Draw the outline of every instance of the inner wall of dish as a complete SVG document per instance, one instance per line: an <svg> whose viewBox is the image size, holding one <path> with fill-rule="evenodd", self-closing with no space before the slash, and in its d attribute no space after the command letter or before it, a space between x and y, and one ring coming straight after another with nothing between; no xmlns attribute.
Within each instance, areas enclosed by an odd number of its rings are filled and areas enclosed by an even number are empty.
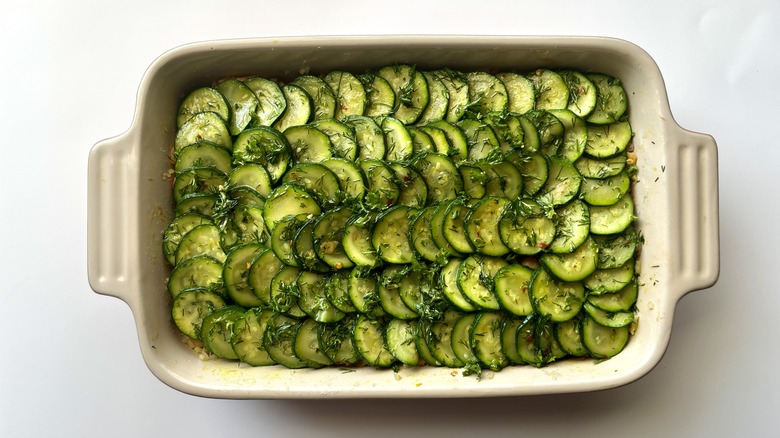
<svg viewBox="0 0 780 438"><path fill-rule="evenodd" d="M630 118L635 134L634 146L639 158L639 180L634 193L640 228L647 241L640 260L644 269L641 277L640 328L625 351L611 361L627 361L631 350L639 350L640 362L647 362L660 355L665 343L657 345L658 335L668 330L674 303L667 303L663 282L667 275L663 264L669 255L663 237L668 235L668 187L659 170L665 163L666 151L664 123L671 121L663 83L655 65L649 57L639 59L613 46L594 47L575 40L553 47L543 44L514 44L468 39L448 41L434 39L385 44L362 40L327 39L318 44L293 39L272 42L220 45L180 50L164 56L150 68L141 86L136 118L140 135L138 155L140 163L138 229L140 254L137 262L141 312L136 314L144 356L150 353L177 372L189 366L195 374L201 366L195 354L187 352L188 363L182 364L181 357L171 353L187 349L169 318L170 301L164 284L170 272L161 254L161 234L172 217L170 150L176 133L175 116L180 101L189 91L227 77L257 75L289 80L302 73L319 74L338 69L359 73L393 63L412 63L423 69L446 67L458 70L512 71L525 72L541 67L605 72L621 78L629 96Z"/></svg>

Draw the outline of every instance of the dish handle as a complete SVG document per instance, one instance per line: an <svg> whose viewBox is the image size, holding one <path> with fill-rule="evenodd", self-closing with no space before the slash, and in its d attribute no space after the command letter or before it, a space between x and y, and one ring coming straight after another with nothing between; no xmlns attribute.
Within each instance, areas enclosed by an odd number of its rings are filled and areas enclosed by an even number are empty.
<svg viewBox="0 0 780 438"><path fill-rule="evenodd" d="M132 184L138 177L132 173L137 172L136 158L132 148L133 140L130 133L104 140L96 144L90 152L88 166L88 211L87 224L88 278L91 288L97 293L117 297L129 303L130 280L130 254L138 253L133 248L134 243L129 237L134 226L135 217L133 213L137 207L137 187Z"/></svg>
<svg viewBox="0 0 780 438"><path fill-rule="evenodd" d="M678 208L671 208L672 265L673 278L678 279L672 287L676 291L679 298L690 292L710 287L716 283L720 270L718 184L718 167L717 144L711 135L680 129L670 137L677 140L676 148L672 153L677 154L676 191L674 181L672 185L673 191L672 207L676 203Z"/></svg>

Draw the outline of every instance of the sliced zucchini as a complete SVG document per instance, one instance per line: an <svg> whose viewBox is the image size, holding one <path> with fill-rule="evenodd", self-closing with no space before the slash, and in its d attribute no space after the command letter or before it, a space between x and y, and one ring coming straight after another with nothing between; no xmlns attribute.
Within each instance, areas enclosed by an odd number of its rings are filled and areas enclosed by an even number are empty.
<svg viewBox="0 0 780 438"><path fill-rule="evenodd" d="M363 314L359 314L356 319L353 334L353 339L356 349L362 358L371 366L381 368L391 367L397 360L388 347L385 339L386 323L385 319L373 319Z"/></svg>
<svg viewBox="0 0 780 438"><path fill-rule="evenodd" d="M589 354L582 341L581 326L581 317L578 316L569 320L561 322L555 324L555 338L562 350L563 350L568 354L574 356L586 356Z"/></svg>
<svg viewBox="0 0 780 438"><path fill-rule="evenodd" d="M321 347L318 334L319 330L319 323L313 319L305 319L298 329L294 340L293 349L296 356L313 368L317 368L332 365L333 361L327 356Z"/></svg>
<svg viewBox="0 0 780 438"><path fill-rule="evenodd" d="M522 117L529 120L534 127L538 138L538 146L533 150L537 150L548 156L558 155L563 146L564 140L564 124L548 110L533 110Z"/></svg>
<svg viewBox="0 0 780 438"><path fill-rule="evenodd" d="M529 196L534 196L544 185L548 178L548 162L544 155L538 152L529 152L522 154L518 151L512 151L506 157L506 159L516 165L520 171L523 183L523 192Z"/></svg>
<svg viewBox="0 0 780 438"><path fill-rule="evenodd" d="M411 135L403 122L399 119L392 117L381 117L381 126L384 136L386 149L384 158L389 161L401 161L409 159L413 152L413 145Z"/></svg>
<svg viewBox="0 0 780 438"><path fill-rule="evenodd" d="M193 228L183 236L176 251L175 260L175 264L178 265L190 258L203 255L209 256L223 263L226 256L220 244L220 232L218 227L212 224L206 223Z"/></svg>
<svg viewBox="0 0 780 438"><path fill-rule="evenodd" d="M449 98L447 112L444 119L451 123L456 122L462 118L469 105L469 86L465 75L459 72L448 69L440 69L432 72L444 85L447 90Z"/></svg>
<svg viewBox="0 0 780 438"><path fill-rule="evenodd" d="M361 115L364 113L368 100L365 88L359 79L349 72L343 71L331 71L324 77L324 81L331 87L336 99L336 104L334 117L339 120L343 120L348 117Z"/></svg>
<svg viewBox="0 0 780 438"><path fill-rule="evenodd" d="M342 241L342 246L345 253L354 264L358 266L362 266L373 267L377 265L379 260L377 256L376 251L371 243L371 236L375 220L375 215L361 216L355 215L350 218L344 229L344 235Z"/></svg>
<svg viewBox="0 0 780 438"><path fill-rule="evenodd" d="M469 301L461 290L458 283L460 267L462 259L452 258L445 264L440 273L440 281L442 285L442 292L445 298L453 305L457 308L465 312L471 312L478 308Z"/></svg>
<svg viewBox="0 0 780 438"><path fill-rule="evenodd" d="M328 207L338 204L341 198L340 192L341 185L337 175L326 166L322 164L310 162L302 162L291 166L282 178L281 183L295 186L303 188L310 194L314 196L320 206Z"/></svg>
<svg viewBox="0 0 780 438"><path fill-rule="evenodd" d="M194 115L188 120L178 129L174 142L174 154L177 155L185 147L198 142L204 142L213 144L223 148L231 152L233 143L230 133L224 120L216 112L203 112Z"/></svg>
<svg viewBox="0 0 780 438"><path fill-rule="evenodd" d="M394 357L403 364L411 366L417 366L420 360L420 356L416 346L417 324L417 320L411 320L391 319L387 324L385 330L385 339L387 348Z"/></svg>
<svg viewBox="0 0 780 438"><path fill-rule="evenodd" d="M584 74L574 70L562 70L556 72L561 76L569 90L569 100L568 109L579 117L586 117L595 109L598 93L597 89L591 80L587 78Z"/></svg>
<svg viewBox="0 0 780 438"><path fill-rule="evenodd" d="M462 201L457 200L448 203L446 208L441 226L442 234L447 243L458 253L463 254L468 254L472 253L476 250L471 244L466 233L465 224L465 220L470 210Z"/></svg>
<svg viewBox="0 0 780 438"><path fill-rule="evenodd" d="M254 93L258 101L256 110L255 119L251 126L271 126L285 111L287 104L284 94L278 84L271 80L257 76L244 80L244 84Z"/></svg>
<svg viewBox="0 0 780 438"><path fill-rule="evenodd" d="M473 349L472 328L477 317L481 315L481 312L475 312L462 314L453 325L450 342L454 353L460 362L466 365L475 364L479 365L479 360L476 356Z"/></svg>
<svg viewBox="0 0 780 438"><path fill-rule="evenodd" d="M580 197L587 203L594 206L606 206L613 205L627 193L630 187L630 178L627 172L622 172L614 176L601 179L583 178Z"/></svg>
<svg viewBox="0 0 780 438"><path fill-rule="evenodd" d="M498 371L509 365L509 360L502 350L501 334L504 318L504 314L499 312L481 312L477 316L471 329L471 343L475 355L483 366L494 371Z"/></svg>
<svg viewBox="0 0 780 438"><path fill-rule="evenodd" d="M293 247L294 245L295 255L300 264L303 269L316 272L330 272L332 268L319 258L315 250L315 236L313 232L315 222L317 217L312 215L299 229L295 237Z"/></svg>
<svg viewBox="0 0 780 438"><path fill-rule="evenodd" d="M296 185L287 183L280 185L272 191L265 203L264 210L264 216L267 229L272 233L276 225L286 216L303 214L315 216L321 212L321 207L312 195L304 189Z"/></svg>
<svg viewBox="0 0 780 438"><path fill-rule="evenodd" d="M602 73L589 73L584 75L595 85L597 92L597 96L594 109L587 119L588 123L601 124L609 124L614 123L620 120L626 112L628 103L626 93L618 78Z"/></svg>
<svg viewBox="0 0 780 438"><path fill-rule="evenodd" d="M212 167L201 167L197 168L191 168L182 172L176 176L173 186L173 194L174 202L178 204L181 200L190 195L199 194L203 194L212 195L218 192L220 188L225 186L227 179L226 175L217 169Z"/></svg>
<svg viewBox="0 0 780 438"><path fill-rule="evenodd" d="M336 97L333 91L329 85L319 77L311 75L299 75L290 83L300 87L309 95L312 106L312 112L311 116L313 120L331 119L335 116L336 106Z"/></svg>
<svg viewBox="0 0 780 438"><path fill-rule="evenodd" d="M170 265L175 265L175 258L176 252L183 236L198 225L207 224L214 224L211 218L198 213L186 213L175 217L163 233L162 243L164 256Z"/></svg>
<svg viewBox="0 0 780 438"><path fill-rule="evenodd" d="M230 117L230 108L225 98L220 92L213 88L209 87L201 87L189 93L183 100L179 106L177 117L177 128L180 128L196 114L207 112L212 112L217 114L226 124Z"/></svg>
<svg viewBox="0 0 780 438"><path fill-rule="evenodd" d="M294 240L297 233L308 218L307 214L300 214L286 216L280 219L274 229L270 239L270 246L272 250L283 263L289 266L299 267L301 263L297 260L294 245Z"/></svg>
<svg viewBox="0 0 780 438"><path fill-rule="evenodd" d="M399 205L391 208L378 216L372 234L371 240L374 247L379 258L389 263L401 264L414 262L414 253L411 248L409 232L410 228L411 220L417 210L408 207Z"/></svg>
<svg viewBox="0 0 780 438"><path fill-rule="evenodd" d="M633 257L619 267L607 269L597 269L590 275L584 279L585 286L589 289L589 293L593 295L600 295L606 293L617 292L625 287L634 280L635 270L635 263Z"/></svg>
<svg viewBox="0 0 780 438"><path fill-rule="evenodd" d="M457 168L452 160L445 155L437 153L426 153L414 158L411 162L411 166L420 173L428 188L428 196L427 203L430 205L438 203L442 201L456 198L463 190L463 181Z"/></svg>
<svg viewBox="0 0 780 438"><path fill-rule="evenodd" d="M507 311L514 315L522 316L526 316L532 313L533 309L530 298L529 291L531 281L534 275L534 270L520 264L508 264L497 271L494 278L494 289L499 302L502 309Z"/></svg>
<svg viewBox="0 0 780 438"><path fill-rule="evenodd" d="M392 169L382 160L367 159L358 161L358 164L365 175L367 190L364 203L367 208L373 211L380 211L388 208L396 204L400 193L400 187Z"/></svg>
<svg viewBox="0 0 780 438"><path fill-rule="evenodd" d="M633 136L633 132L628 121L622 121L611 124L603 125L591 125L588 129L588 138L584 152L592 157L601 158L607 158L620 154L625 151Z"/></svg>
<svg viewBox="0 0 780 438"><path fill-rule="evenodd" d="M228 217L228 220L222 226L221 244L224 250L228 250L234 246L246 243L254 243L267 244L270 238L266 230L262 207L254 205L246 205L239 202Z"/></svg>
<svg viewBox="0 0 780 438"><path fill-rule="evenodd" d="M177 328L185 335L193 339L200 339L200 335L202 323L205 317L215 310L226 306L226 303L220 295L203 288L194 288L184 291L177 295L173 301L171 313L173 321Z"/></svg>
<svg viewBox="0 0 780 438"><path fill-rule="evenodd" d="M496 273L508 263L503 258L478 255L473 255L463 260L458 268L457 279L458 287L467 300L479 309L496 310L500 310L500 305L495 291L494 280Z"/></svg>
<svg viewBox="0 0 780 438"><path fill-rule="evenodd" d="M195 287L199 287L211 290L225 296L223 279L222 277L223 263L207 255L200 255L191 258L175 266L167 282L167 288L172 298L175 298L178 294L187 289Z"/></svg>
<svg viewBox="0 0 780 438"><path fill-rule="evenodd" d="M281 313L296 318L301 318L307 316L299 304L300 289L297 280L301 273L300 269L293 266L285 265L280 268L271 280L269 298L271 308L276 312Z"/></svg>
<svg viewBox="0 0 780 438"><path fill-rule="evenodd" d="M577 196L581 187L582 178L577 171L572 162L565 158L558 156L553 156L548 158L548 176L547 180L537 196L546 197L553 206L558 206L566 204Z"/></svg>
<svg viewBox="0 0 780 438"><path fill-rule="evenodd" d="M287 169L292 156L292 152L285 136L274 128L261 126L243 131L236 139L233 146L233 164L238 165L249 163L256 163L265 167L272 182L278 181Z"/></svg>
<svg viewBox="0 0 780 438"><path fill-rule="evenodd" d="M466 163L465 162L459 164L458 168L463 182L463 189L465 194L468 198L475 199L484 197L486 192L486 184L488 177L485 171L478 165Z"/></svg>
<svg viewBox="0 0 780 438"><path fill-rule="evenodd" d="M437 206L433 205L422 209L412 220L410 234L411 245L417 255L424 259L432 262L436 262L442 253L438 245L433 238L431 223Z"/></svg>
<svg viewBox="0 0 780 438"><path fill-rule="evenodd" d="M201 325L200 333L200 337L203 342L206 349L218 357L225 359L238 359L238 356L233 349L231 342L233 335L233 327L236 321L242 317L246 311L243 307L234 305L229 305L213 311L204 318Z"/></svg>
<svg viewBox="0 0 780 438"><path fill-rule="evenodd" d="M549 110L562 124L564 129L563 134L563 141L557 153L572 162L575 162L584 152L588 139L588 129L585 121L569 109L561 109L557 110Z"/></svg>
<svg viewBox="0 0 780 438"><path fill-rule="evenodd" d="M304 368L311 365L300 358L295 354L295 339L299 329L304 321L298 319L292 318L283 314L276 313L268 319L264 336L263 346L271 358L278 364L291 369L297 369Z"/></svg>
<svg viewBox="0 0 780 438"><path fill-rule="evenodd" d="M228 128L231 135L237 135L245 129L251 122L256 113L259 102L253 91L245 85L242 81L232 78L220 82L215 87L225 98L231 110L228 120Z"/></svg>
<svg viewBox="0 0 780 438"><path fill-rule="evenodd" d="M589 207L590 215L590 232L599 235L604 235L621 233L635 221L636 217L634 214L634 203L631 194L627 193L613 205L603 207L593 206Z"/></svg>
<svg viewBox="0 0 780 438"><path fill-rule="evenodd" d="M468 155L468 140L463 130L456 125L445 120L438 120L425 126L426 131L433 135L437 131L426 129L431 128L439 129L444 135L446 142L442 142L441 138L435 138L436 152L444 154L450 157L456 162L467 159Z"/></svg>
<svg viewBox="0 0 780 438"><path fill-rule="evenodd" d="M362 359L354 346L352 334L354 330L355 316L349 316L337 323L331 324L318 324L318 333L319 343L323 351L333 363L334 365L347 366L353 366L362 363Z"/></svg>
<svg viewBox="0 0 780 438"><path fill-rule="evenodd" d="M267 170L262 165L251 163L247 163L233 168L227 176L228 184L232 187L239 187L246 186L260 194L261 196L266 197L269 195L272 189L272 184Z"/></svg>
<svg viewBox="0 0 780 438"><path fill-rule="evenodd" d="M412 141L413 154L421 152L435 152L436 150L434 142L430 134L429 134L419 127L407 127Z"/></svg>
<svg viewBox="0 0 780 438"><path fill-rule="evenodd" d="M538 110L561 109L567 108L569 101L569 89L566 83L560 75L553 70L541 68L536 70L526 77L533 83L536 99L534 108Z"/></svg>
<svg viewBox="0 0 780 438"><path fill-rule="evenodd" d="M355 265L345 251L342 243L344 238L345 230L347 224L351 218L351 211L345 208L337 208L325 212L316 218L313 229L315 253L319 258L335 270L347 269Z"/></svg>
<svg viewBox="0 0 780 438"><path fill-rule="evenodd" d="M254 307L249 309L238 319L234 322L232 330L233 334L231 341L232 347L239 361L252 366L267 366L275 364L274 360L270 357L265 349L263 341L268 320L275 314L270 310Z"/></svg>
<svg viewBox="0 0 780 438"><path fill-rule="evenodd" d="M436 207L430 221L431 233L432 238L438 248L440 253L452 257L458 257L462 256L445 237L445 222L447 218L447 212L450 205L459 201L455 200L449 200L439 203Z"/></svg>
<svg viewBox="0 0 780 438"><path fill-rule="evenodd" d="M588 207L584 202L575 199L569 203L554 210L557 218L556 225L556 236L548 248L550 252L559 254L572 252L584 242L589 235L590 227L590 211Z"/></svg>
<svg viewBox="0 0 780 438"><path fill-rule="evenodd" d="M452 150L452 148L445 132L441 129L428 124L429 125L419 126L417 128L431 139L431 146L430 150L425 150L428 152L435 152L449 156Z"/></svg>
<svg viewBox="0 0 780 438"><path fill-rule="evenodd" d="M233 248L227 255L222 272L223 282L229 296L235 303L248 308L255 307L262 305L263 303L258 296L254 294L247 280L249 268L253 262L266 248L256 243L249 243Z"/></svg>
<svg viewBox="0 0 780 438"><path fill-rule="evenodd" d="M500 160L500 161L489 163L483 163L479 166L484 170L487 179L485 183L486 196L498 196L510 199L515 199L521 196L523 192L523 179L520 169L511 162L507 160Z"/></svg>
<svg viewBox="0 0 780 438"><path fill-rule="evenodd" d="M493 161L501 155L500 144L497 135L491 126L475 119L468 118L460 121L457 124L465 136L467 141L467 161Z"/></svg>
<svg viewBox="0 0 780 438"><path fill-rule="evenodd" d="M636 303L638 295L638 285L636 279L634 278L617 292L607 293L596 295L589 292L588 299L589 303L598 308L607 312L618 312L630 310Z"/></svg>
<svg viewBox="0 0 780 438"><path fill-rule="evenodd" d="M385 139L383 131L374 119L370 117L359 115L353 115L344 119L344 123L351 127L354 131L356 140L358 147L358 159L383 159L385 155L386 151Z"/></svg>
<svg viewBox="0 0 780 438"><path fill-rule="evenodd" d="M410 265L389 265L380 274L378 286L378 292L380 304L386 313L398 319L407 320L415 319L419 316L415 310L406 305L401 296L400 290L403 277L407 275L411 270Z"/></svg>
<svg viewBox="0 0 780 438"><path fill-rule="evenodd" d="M387 80L396 96L393 117L405 124L413 124L418 120L428 104L429 100L429 94L428 85L424 75L413 66L401 64L388 66L382 68L376 72L377 76L382 77Z"/></svg>
<svg viewBox="0 0 780 438"><path fill-rule="evenodd" d="M517 73L509 72L504 72L494 75L505 84L508 96L508 102L507 111L518 114L524 114L535 108L535 94L533 84L529 79Z"/></svg>
<svg viewBox="0 0 780 438"><path fill-rule="evenodd" d="M621 266L634 256L637 251L642 239L634 227L628 227L623 232L618 234L598 235L591 236L599 247L599 261L597 267L603 269L615 268Z"/></svg>
<svg viewBox="0 0 780 438"><path fill-rule="evenodd" d="M530 294L531 302L536 312L551 321L556 322L566 321L576 316L582 308L585 297L585 288L581 282L558 281L544 269L537 269L530 283Z"/></svg>
<svg viewBox="0 0 780 438"><path fill-rule="evenodd" d="M390 115L396 107L396 96L390 84L385 78L373 73L366 73L358 77L362 83L367 94L368 104L363 114L370 117L377 117Z"/></svg>
<svg viewBox="0 0 780 438"><path fill-rule="evenodd" d="M503 82L496 77L488 73L476 71L466 73L466 79L468 83L469 95L469 110L481 114L487 114L493 112L502 112L507 110L509 99L507 89Z"/></svg>
<svg viewBox="0 0 780 438"><path fill-rule="evenodd" d="M214 194L206 193L193 193L188 195L184 195L176 205L174 214L177 217L189 214L194 213L209 217L213 217L217 210L218 197Z"/></svg>
<svg viewBox="0 0 780 438"><path fill-rule="evenodd" d="M349 277L351 273L351 270L343 270L334 273L328 277L327 281L324 287L324 293L328 300L339 310L345 313L353 313L357 311L349 297Z"/></svg>
<svg viewBox="0 0 780 438"><path fill-rule="evenodd" d="M491 256L502 256L508 254L510 250L501 239L501 234L499 230L499 225L506 209L510 208L511 202L506 198L494 196L489 196L478 201L471 209L465 220L466 233L472 245L479 253Z"/></svg>
<svg viewBox="0 0 780 438"><path fill-rule="evenodd" d="M455 310L447 310L442 319L432 323L431 327L426 339L431 353L436 359L440 363L448 367L459 367L464 365L456 355L453 348L451 340L454 327L456 323L463 314Z"/></svg>
<svg viewBox="0 0 780 438"><path fill-rule="evenodd" d="M246 280L252 291L262 304L263 307L271 307L271 284L274 277L285 265L271 250L266 248L261 251L252 261L247 273Z"/></svg>
<svg viewBox="0 0 780 438"><path fill-rule="evenodd" d="M378 283L376 273L366 269L356 268L351 271L349 279L348 292L353 305L359 313L377 317L384 315L385 313L380 304L378 292Z"/></svg>
<svg viewBox="0 0 780 438"><path fill-rule="evenodd" d="M441 78L432 72L424 71L422 73L427 83L428 87L429 99L428 104L416 122L422 124L445 118L449 105L449 93Z"/></svg>
<svg viewBox="0 0 780 438"><path fill-rule="evenodd" d="M340 190L340 194L336 198L337 201L362 201L366 190L365 181L362 172L355 162L353 161L338 157L332 157L320 162L337 176Z"/></svg>
<svg viewBox="0 0 780 438"><path fill-rule="evenodd" d="M400 191L399 196L396 204L414 208L421 208L425 207L427 196L427 186L421 175L415 170L402 162L393 162L389 164L395 175Z"/></svg>
<svg viewBox="0 0 780 438"><path fill-rule="evenodd" d="M302 88L294 84L287 84L282 87L283 94L287 103L283 113L277 119L272 126L279 131L283 132L289 128L289 127L303 125L311 120L313 111L313 103L307 92Z"/></svg>
<svg viewBox="0 0 780 438"><path fill-rule="evenodd" d="M573 163L582 177L598 179L614 176L622 172L626 167L626 154L619 154L611 157L601 158L594 158L583 155Z"/></svg>
<svg viewBox="0 0 780 438"><path fill-rule="evenodd" d="M307 271L302 271L296 280L299 293L298 300L298 304L303 311L313 320L318 322L329 323L337 322L345 317L345 313L334 306L327 298L324 292L324 289L328 279L328 275Z"/></svg>
<svg viewBox="0 0 780 438"><path fill-rule="evenodd" d="M581 330L583 344L589 352L591 356L601 359L607 359L613 357L624 349L628 341L629 335L629 329L628 325L620 327L609 327L599 324L589 316L582 319Z"/></svg>
<svg viewBox="0 0 780 438"><path fill-rule="evenodd" d="M545 253L540 256L540 261L554 276L563 281L570 282L583 280L595 272L598 259L598 247L592 239L588 238L572 252L563 254Z"/></svg>
<svg viewBox="0 0 780 438"><path fill-rule="evenodd" d="M355 133L350 126L334 119L320 119L313 122L309 125L325 133L328 137L332 146L332 154L336 156L350 160L355 160L358 153L358 145Z"/></svg>
<svg viewBox="0 0 780 438"><path fill-rule="evenodd" d="M502 351L511 364L518 365L525 363L518 350L518 329L522 322L522 319L509 317L504 319L504 323L501 334L501 345Z"/></svg>
<svg viewBox="0 0 780 438"><path fill-rule="evenodd" d="M549 248L555 237L556 233L555 222L544 214L543 210L539 204L531 199L525 198L512 203L504 212L499 224L500 239L512 252L522 255L533 255Z"/></svg>

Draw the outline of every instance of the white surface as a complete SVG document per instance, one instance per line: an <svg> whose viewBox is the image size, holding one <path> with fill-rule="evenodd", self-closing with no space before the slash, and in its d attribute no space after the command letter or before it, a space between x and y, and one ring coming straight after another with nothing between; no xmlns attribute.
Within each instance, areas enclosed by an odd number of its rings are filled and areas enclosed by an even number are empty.
<svg viewBox="0 0 780 438"><path fill-rule="evenodd" d="M185 436L290 433L294 436L396 436L400 433L466 436L488 430L497 434L605 436L631 434L637 436L777 436L774 418L780 410L780 388L777 310L780 300L773 278L779 238L772 232L778 214L776 169L780 154L772 136L779 93L774 81L780 73L780 4L766 1L646 2L638 7L617 1L585 6L576 1L539 2L534 6L518 6L515 1L445 2L396 1L382 8L367 2L332 1L326 6L297 7L293 1L259 7L255 2L237 2L217 8L214 2L79 2L4 2L0 31L4 47L0 78L4 87L1 114L5 190L0 217L4 232L0 236L0 334L0 436ZM130 125L137 87L146 67L163 51L186 42L221 38L318 34L557 34L614 36L635 42L653 55L665 77L672 111L682 127L712 134L719 143L722 271L717 286L684 297L678 307L670 348L659 366L643 379L626 387L594 394L477 400L321 401L229 401L194 398L169 389L153 377L142 363L130 310L121 301L93 294L86 281L86 168L88 151L97 140L119 134Z"/></svg>

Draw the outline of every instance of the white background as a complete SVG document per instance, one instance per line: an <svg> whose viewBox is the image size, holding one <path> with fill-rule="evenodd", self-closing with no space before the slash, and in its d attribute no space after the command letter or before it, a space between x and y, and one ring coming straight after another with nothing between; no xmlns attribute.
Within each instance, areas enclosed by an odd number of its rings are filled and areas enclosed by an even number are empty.
<svg viewBox="0 0 780 438"><path fill-rule="evenodd" d="M393 1L268 2L164 1L0 1L0 165L2 169L0 211L0 437L82 436L86 437L189 436L468 436L492 434L499 436L780 436L776 423L780 411L778 249L778 169L780 145L777 140L780 66L780 4L771 0L606 2L552 1ZM120 134L130 126L137 88L147 66L166 49L201 40L242 37L392 33L415 34L603 35L628 39L651 53L664 75L673 113L683 127L712 134L718 142L720 162L721 277L715 287L685 296L677 308L670 348L658 367L640 381L615 390L576 395L469 400L281 401L237 401L202 399L178 393L156 380L142 361L130 310L122 301L92 293L86 278L87 154L96 141Z"/></svg>

